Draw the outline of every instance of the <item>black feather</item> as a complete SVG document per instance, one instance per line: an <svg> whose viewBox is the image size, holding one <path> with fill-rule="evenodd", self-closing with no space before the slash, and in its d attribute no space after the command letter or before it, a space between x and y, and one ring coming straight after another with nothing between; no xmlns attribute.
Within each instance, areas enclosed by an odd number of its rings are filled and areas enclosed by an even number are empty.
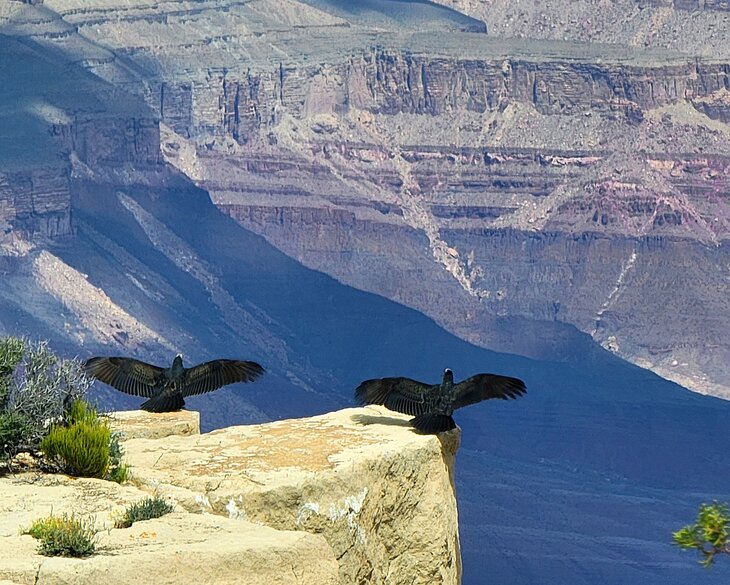
<svg viewBox="0 0 730 585"><path fill-rule="evenodd" d="M434 387L408 378L387 378L368 380L360 384L355 391L356 400L362 405L367 404L375 404L384 405L389 409L408 414L420 414L429 410L428 397Z"/></svg>
<svg viewBox="0 0 730 585"><path fill-rule="evenodd" d="M526 386L522 380L511 377L492 374L479 374L454 385L456 393L456 398L453 404L454 409L480 402L484 400L496 398L503 399L514 399L526 393Z"/></svg>
<svg viewBox="0 0 730 585"><path fill-rule="evenodd" d="M175 393L170 395L158 395L147 400L140 405L141 409L146 411L159 413L164 412L170 412L180 410L185 404L182 395L178 393Z"/></svg>
<svg viewBox="0 0 730 585"><path fill-rule="evenodd" d="M448 431L456 428L456 424L452 416L426 413L417 416L410 421L413 427L422 432L432 434Z"/></svg>

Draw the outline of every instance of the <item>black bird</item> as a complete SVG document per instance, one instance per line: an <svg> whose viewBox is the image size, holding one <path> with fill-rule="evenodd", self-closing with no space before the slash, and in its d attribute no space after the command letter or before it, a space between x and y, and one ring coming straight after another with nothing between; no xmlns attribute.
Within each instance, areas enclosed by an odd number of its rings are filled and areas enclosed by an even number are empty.
<svg viewBox="0 0 730 585"><path fill-rule="evenodd" d="M362 382L355 391L356 398L360 404L374 404L383 405L391 410L415 416L410 422L417 430L427 433L436 433L451 430L457 426L452 416L454 410L483 400L495 398L504 399L513 399L526 393L526 387L523 381L516 378L486 373L475 375L457 384L453 383L453 372L449 369L445 369L441 384L432 385L402 377L375 379Z"/></svg>
<svg viewBox="0 0 730 585"><path fill-rule="evenodd" d="M256 362L222 359L214 360L188 368L183 367L182 356L178 354L169 368L158 367L133 358L117 357L92 357L84 363L84 371L89 375L125 393L148 398L140 407L151 412L168 412L181 409L184 405L184 397L210 392L231 383L253 381L264 373L265 369Z"/></svg>

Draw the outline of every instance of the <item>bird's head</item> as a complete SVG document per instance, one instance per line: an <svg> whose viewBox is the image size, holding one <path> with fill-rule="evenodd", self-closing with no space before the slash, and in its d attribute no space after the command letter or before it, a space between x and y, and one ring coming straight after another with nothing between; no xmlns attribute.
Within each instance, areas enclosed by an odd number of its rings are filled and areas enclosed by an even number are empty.
<svg viewBox="0 0 730 585"><path fill-rule="evenodd" d="M444 370L443 377L443 383L453 383L453 373L451 369L447 368Z"/></svg>
<svg viewBox="0 0 730 585"><path fill-rule="evenodd" d="M173 367L182 367L183 362L182 361L182 354L178 353L175 357L173 361Z"/></svg>

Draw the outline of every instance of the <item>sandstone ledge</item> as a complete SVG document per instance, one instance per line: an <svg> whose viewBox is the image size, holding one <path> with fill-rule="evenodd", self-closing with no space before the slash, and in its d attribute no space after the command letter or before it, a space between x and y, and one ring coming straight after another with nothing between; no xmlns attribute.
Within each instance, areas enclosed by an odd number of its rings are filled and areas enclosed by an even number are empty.
<svg viewBox="0 0 730 585"><path fill-rule="evenodd" d="M273 583L304 585L335 585L338 581L338 566L331 549L323 537L302 532L284 531L217 516L176 512L157 519L136 523L128 529L112 529L115 518L131 503L139 501L148 494L132 486L122 486L106 481L29 473L0 478L0 491L3 495L0 512L0 583L60 585L148 585L178 585L194 578L200 584L231 585L245 582L254 585L269 585ZM18 533L34 521L51 513L58 515L71 512L83 518L93 517L100 532L97 536L97 554L86 559L50 558L36 554L37 542L32 537Z"/></svg>
<svg viewBox="0 0 730 585"><path fill-rule="evenodd" d="M196 411L183 410L174 412L162 413L152 413L141 410L134 411L118 411L110 414L112 426L120 435L122 440L137 438L157 439L172 435L200 435L200 414Z"/></svg>
<svg viewBox="0 0 730 585"><path fill-rule="evenodd" d="M456 505L453 486L453 461L459 442L459 430L437 436L420 436L410 428L405 417L375 406L361 409L348 409L311 418L288 420L260 425L231 427L205 434L169 434L170 429L188 433L190 426L178 424L198 413L183 412L159 417L145 413L127 413L114 419L115 428L134 437L147 424L168 436L160 438L131 438L123 443L132 474L131 485L28 473L0 479L0 490L6 497L0 507L0 549L11 553L0 558L0 579L33 584L39 575L43 583L147 583L153 574L157 583L176 583L193 578L202 583L371 584L459 584L461 574ZM137 523L132 528L108 530L99 533L99 554L86 560L45 558L35 554L36 541L17 532L51 511L95 515L99 528L111 527L114 515L149 493L161 494L176 503L176 512L160 519Z"/></svg>

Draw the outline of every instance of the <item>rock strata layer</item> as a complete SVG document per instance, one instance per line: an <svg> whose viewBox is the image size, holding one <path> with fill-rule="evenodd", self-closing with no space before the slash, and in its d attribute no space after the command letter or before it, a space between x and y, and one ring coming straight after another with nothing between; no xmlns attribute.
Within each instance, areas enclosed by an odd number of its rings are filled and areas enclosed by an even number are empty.
<svg viewBox="0 0 730 585"><path fill-rule="evenodd" d="M167 179L155 169L161 156L207 192L222 211L307 266L327 273L342 282L416 308L462 338L485 347L548 359L563 359L571 353L554 342L560 331L578 329L609 351L698 391L730 396L727 283L730 229L727 206L730 165L729 34L726 2L616 1L596 9L596 2L477 2L451 0L445 4L485 22L490 34L444 28L429 19L426 31L411 18L370 20L323 2L272 0L163 3L47 0L42 7L13 3L0 9L12 63L28 62L49 72L49 87L66 87L53 68L62 56L72 62L79 86L115 113L103 116L86 100L54 91L45 102L27 94L22 67L7 68L10 103L33 102L33 121L45 120L63 164L50 171L43 125L30 146L11 138L12 168L29 159L41 170L22 168L0 179L0 239L70 234L72 179L86 176L118 187L137 181L158 191ZM28 114L13 107L8 120ZM99 77L83 77L82 65ZM515 322L531 323L516 334Z"/></svg>

